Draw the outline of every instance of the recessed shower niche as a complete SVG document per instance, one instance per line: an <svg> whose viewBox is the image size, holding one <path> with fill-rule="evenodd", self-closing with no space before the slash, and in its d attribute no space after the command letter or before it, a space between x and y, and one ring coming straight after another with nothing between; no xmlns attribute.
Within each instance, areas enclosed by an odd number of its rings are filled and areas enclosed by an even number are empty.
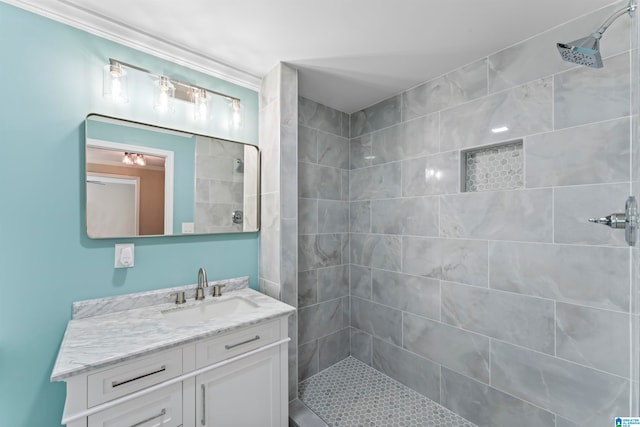
<svg viewBox="0 0 640 427"><path fill-rule="evenodd" d="M471 192L505 190L523 188L523 144L522 139L505 143L463 151L461 156L462 192Z"/></svg>

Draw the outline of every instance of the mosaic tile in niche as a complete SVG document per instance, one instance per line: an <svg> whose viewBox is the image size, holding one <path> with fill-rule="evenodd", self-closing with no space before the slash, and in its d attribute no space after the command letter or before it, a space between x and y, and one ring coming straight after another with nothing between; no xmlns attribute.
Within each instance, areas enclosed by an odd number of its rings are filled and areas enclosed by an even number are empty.
<svg viewBox="0 0 640 427"><path fill-rule="evenodd" d="M500 145L470 150L464 153L464 192L490 191L514 189L523 187L523 152L522 141L519 141Z"/></svg>

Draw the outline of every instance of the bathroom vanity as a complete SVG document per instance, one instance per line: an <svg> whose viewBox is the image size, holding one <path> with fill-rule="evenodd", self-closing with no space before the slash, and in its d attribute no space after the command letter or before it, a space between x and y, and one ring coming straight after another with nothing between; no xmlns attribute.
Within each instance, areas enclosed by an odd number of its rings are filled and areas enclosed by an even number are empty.
<svg viewBox="0 0 640 427"><path fill-rule="evenodd" d="M74 303L74 315L67 328L51 378L52 381L66 381L67 395L62 423L70 427L117 427L165 426L169 427L262 426L287 426L287 373L288 351L287 318L295 308L248 288L248 278L224 281L228 290L220 297L211 297L209 291L204 301L194 301L194 286ZM175 304L176 293L186 291L187 304Z"/></svg>

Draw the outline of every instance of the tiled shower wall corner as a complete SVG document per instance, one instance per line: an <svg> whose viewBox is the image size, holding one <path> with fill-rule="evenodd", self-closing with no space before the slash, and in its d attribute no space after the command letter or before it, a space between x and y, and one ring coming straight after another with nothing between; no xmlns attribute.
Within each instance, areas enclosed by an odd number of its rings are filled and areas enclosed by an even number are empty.
<svg viewBox="0 0 640 427"><path fill-rule="evenodd" d="M263 79L260 95L260 147L262 155L261 186L261 222L259 279L261 291L290 305L297 307L297 186L297 114L298 80L297 71L284 64L279 64ZM289 395L290 400L297 398L297 313L289 317L289 361L288 365Z"/></svg>
<svg viewBox="0 0 640 427"><path fill-rule="evenodd" d="M298 102L298 218L298 305L299 309L298 354L299 365L298 379L302 381L348 356L350 347L349 324L349 268L348 264L349 170L349 118L346 114L301 97Z"/></svg>
<svg viewBox="0 0 640 427"><path fill-rule="evenodd" d="M630 292L630 249L625 245L623 232L588 223L587 218L622 211L631 186L630 165L631 100L630 63L629 18L617 20L601 43L606 67L594 70L561 62L554 42L574 39L593 30L620 4L616 4L482 59L351 115L350 122L350 242L351 354L480 426L600 427L612 424L613 417L638 412L629 401L637 379L637 362L630 361L630 305L635 295ZM466 149L523 139L524 181L521 189L464 193L460 191L461 152ZM492 133L491 128L508 127L503 133Z"/></svg>

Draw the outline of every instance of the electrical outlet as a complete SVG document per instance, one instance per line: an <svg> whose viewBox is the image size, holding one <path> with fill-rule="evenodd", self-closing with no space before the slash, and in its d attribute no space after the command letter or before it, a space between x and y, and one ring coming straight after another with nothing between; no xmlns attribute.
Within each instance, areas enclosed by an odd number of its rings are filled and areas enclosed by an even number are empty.
<svg viewBox="0 0 640 427"><path fill-rule="evenodd" d="M135 248L133 243L126 244L115 244L115 257L114 268L130 268L134 266L135 252L134 253Z"/></svg>

